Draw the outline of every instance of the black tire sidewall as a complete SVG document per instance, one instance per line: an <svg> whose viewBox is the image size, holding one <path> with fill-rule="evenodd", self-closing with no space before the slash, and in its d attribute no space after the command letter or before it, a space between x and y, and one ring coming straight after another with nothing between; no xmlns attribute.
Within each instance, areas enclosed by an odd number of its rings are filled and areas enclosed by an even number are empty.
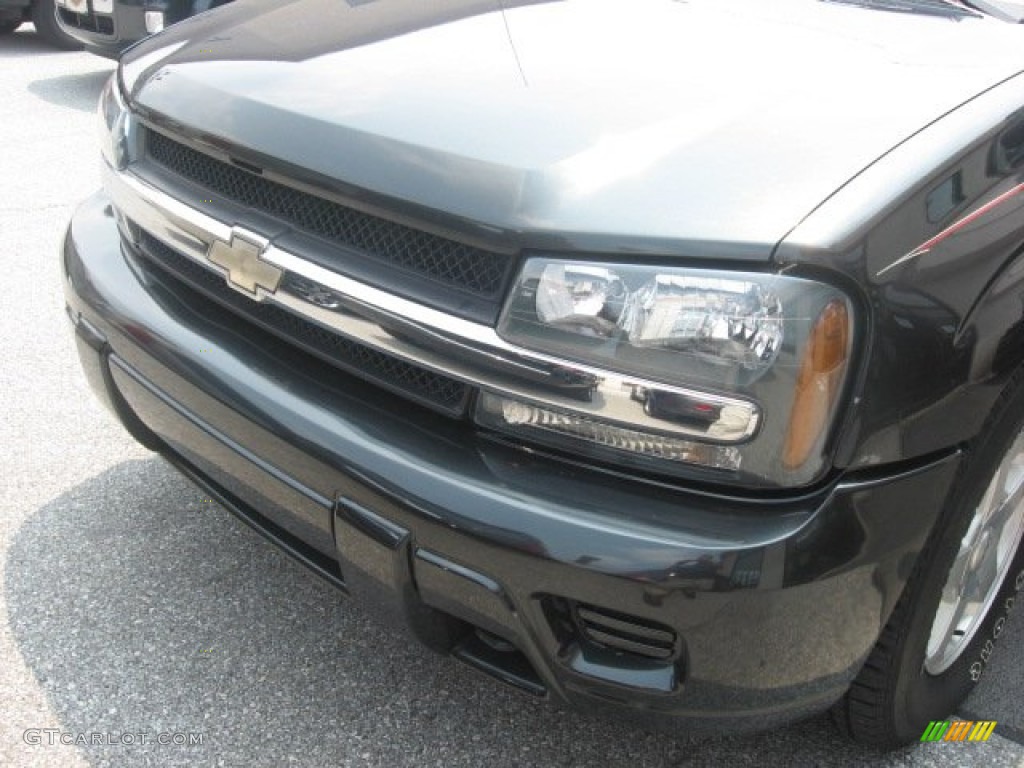
<svg viewBox="0 0 1024 768"><path fill-rule="evenodd" d="M910 606L906 616L905 641L901 650L893 701L894 726L902 742L919 739L929 721L947 718L978 682L988 665L995 645L1024 585L1024 546L1019 545L1001 586L986 615L958 659L942 674L932 675L924 669L926 647L941 596L951 567L978 506L1000 463L1024 425L1024 387L1018 382L1010 398L1003 397L967 457L921 564L920 578L910 589Z"/></svg>
<svg viewBox="0 0 1024 768"><path fill-rule="evenodd" d="M79 50L83 45L61 29L57 22L55 0L35 0L32 7L31 19L40 38L50 45L63 50Z"/></svg>

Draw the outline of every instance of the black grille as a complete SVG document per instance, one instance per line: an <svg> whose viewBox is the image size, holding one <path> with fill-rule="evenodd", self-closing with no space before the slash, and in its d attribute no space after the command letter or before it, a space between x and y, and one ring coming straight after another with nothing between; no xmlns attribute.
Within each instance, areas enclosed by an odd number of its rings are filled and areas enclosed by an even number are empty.
<svg viewBox="0 0 1024 768"><path fill-rule="evenodd" d="M510 261L507 257L382 219L256 175L192 149L151 129L147 134L147 155L157 164L175 174L233 201L283 220L298 228L354 249L387 264L400 267L444 284L493 300L499 297L510 268Z"/></svg>
<svg viewBox="0 0 1024 768"><path fill-rule="evenodd" d="M653 659L669 659L676 653L676 634L671 628L640 618L580 603L575 608L578 630L588 641L616 650Z"/></svg>
<svg viewBox="0 0 1024 768"><path fill-rule="evenodd" d="M79 14L63 8L58 8L61 19L66 25L88 31L111 37L114 35L114 26L112 17L89 14Z"/></svg>
<svg viewBox="0 0 1024 768"><path fill-rule="evenodd" d="M461 382L395 358L341 336L274 305L250 300L228 287L224 278L182 255L147 233L142 232L140 243L144 255L167 271L237 312L290 341L295 342L342 369L452 415L460 415L464 412L470 388Z"/></svg>

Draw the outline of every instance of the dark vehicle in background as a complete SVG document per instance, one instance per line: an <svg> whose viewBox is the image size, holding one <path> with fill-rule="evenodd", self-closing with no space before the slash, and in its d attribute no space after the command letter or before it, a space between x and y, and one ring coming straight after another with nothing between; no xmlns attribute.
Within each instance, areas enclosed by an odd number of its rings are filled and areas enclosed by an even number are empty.
<svg viewBox="0 0 1024 768"><path fill-rule="evenodd" d="M33 23L40 38L52 46L66 50L75 50L82 47L80 43L61 29L56 21L55 10L55 0L0 0L0 35L11 34L24 23L29 22Z"/></svg>
<svg viewBox="0 0 1024 768"><path fill-rule="evenodd" d="M165 27L215 7L227 4L230 0L56 0L57 24L64 33L84 46L87 51L104 57L116 59L124 49L149 35L162 31Z"/></svg>
<svg viewBox="0 0 1024 768"><path fill-rule="evenodd" d="M248 523L377 614L427 644L534 695L680 730L764 728L828 709L853 738L887 747L919 740L929 722L947 718L984 672L1024 580L1024 26L964 5L930 0L823 2L816 0L438 0L248 0L179 24L126 53L100 99L104 188L74 213L62 250L66 300L86 378L124 426Z"/></svg>

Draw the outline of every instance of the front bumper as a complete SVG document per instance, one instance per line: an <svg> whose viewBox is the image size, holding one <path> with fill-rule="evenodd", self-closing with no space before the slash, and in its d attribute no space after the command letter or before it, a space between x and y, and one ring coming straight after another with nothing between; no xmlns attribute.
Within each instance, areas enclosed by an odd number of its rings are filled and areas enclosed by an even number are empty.
<svg viewBox="0 0 1024 768"><path fill-rule="evenodd" d="M92 10L91 2L89 13L79 14L59 5L56 10L58 23L62 30L82 44L88 52L110 59L117 59L123 50L149 35L145 23L145 8L142 2L128 3L120 0L114 4L114 13L98 13Z"/></svg>
<svg viewBox="0 0 1024 768"><path fill-rule="evenodd" d="M930 530L957 465L956 455L899 472L840 482L807 495L783 499L727 498L621 477L511 447L476 433L471 426L427 411L340 373L330 381L304 374L302 353L269 337L255 338L225 310L204 307L122 244L108 199L100 193L82 205L71 222L64 246L65 291L84 369L93 387L134 435L163 454L250 523L396 626L408 627L419 638L523 689L580 707L638 714L647 725L664 719L692 729L763 728L824 709L842 694L875 642ZM598 616L598 633L580 622L587 613ZM650 654L651 637L658 637L664 654ZM605 629L616 636L610 644L599 641Z"/></svg>

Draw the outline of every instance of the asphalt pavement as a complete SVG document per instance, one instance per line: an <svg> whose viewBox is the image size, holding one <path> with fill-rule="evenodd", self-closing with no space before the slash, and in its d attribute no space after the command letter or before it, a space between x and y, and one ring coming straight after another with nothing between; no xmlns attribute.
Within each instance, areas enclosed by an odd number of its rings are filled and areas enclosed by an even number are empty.
<svg viewBox="0 0 1024 768"><path fill-rule="evenodd" d="M63 228L75 206L99 185L94 103L114 64L84 53L55 53L38 42L30 25L0 40L0 321L4 337L0 377L0 766L546 766L1024 766L1024 610L1013 616L984 679L958 715L999 722L989 743L926 743L883 756L841 739L825 715L765 734L695 740L555 710L390 633L364 616L356 606L251 532L163 462L132 442L92 396L79 369L63 307L57 254Z"/></svg>

